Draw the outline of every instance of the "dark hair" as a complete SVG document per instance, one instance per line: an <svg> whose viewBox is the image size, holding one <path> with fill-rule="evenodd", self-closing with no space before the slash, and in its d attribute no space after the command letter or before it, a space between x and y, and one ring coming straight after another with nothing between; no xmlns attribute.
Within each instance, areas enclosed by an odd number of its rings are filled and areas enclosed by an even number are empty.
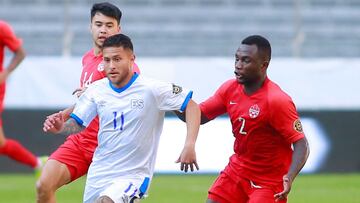
<svg viewBox="0 0 360 203"><path fill-rule="evenodd" d="M103 2L101 3L97 3L93 4L91 11L91 20L92 20L96 13L99 12L104 15L110 17L111 17L117 20L118 24L120 24L120 20L121 20L122 13L118 7L108 2Z"/></svg>
<svg viewBox="0 0 360 203"><path fill-rule="evenodd" d="M133 51L133 45L131 39L127 36L123 34L116 34L107 38L104 42L102 46L102 50L103 49L107 47L123 47L124 49L128 49L132 51Z"/></svg>
<svg viewBox="0 0 360 203"><path fill-rule="evenodd" d="M248 45L256 45L260 53L265 59L266 60L270 61L271 57L271 47L270 43L265 37L258 35L252 35L247 37L240 43Z"/></svg>

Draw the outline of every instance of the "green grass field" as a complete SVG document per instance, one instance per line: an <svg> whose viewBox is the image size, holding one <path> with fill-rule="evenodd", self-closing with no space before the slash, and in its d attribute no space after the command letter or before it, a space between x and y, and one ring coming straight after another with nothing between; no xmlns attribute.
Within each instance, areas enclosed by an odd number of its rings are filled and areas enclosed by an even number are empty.
<svg viewBox="0 0 360 203"><path fill-rule="evenodd" d="M296 180L289 198L289 203L360 203L360 174L322 174L320 175L300 175ZM151 186L148 198L141 202L148 203L202 203L206 201L207 190L212 183L216 176L208 175L155 175L154 179ZM13 203L31 203L35 202L35 179L32 175L6 174L0 174L0 202ZM57 193L58 203L76 203L82 201L82 196L85 179L81 179L63 188Z"/></svg>

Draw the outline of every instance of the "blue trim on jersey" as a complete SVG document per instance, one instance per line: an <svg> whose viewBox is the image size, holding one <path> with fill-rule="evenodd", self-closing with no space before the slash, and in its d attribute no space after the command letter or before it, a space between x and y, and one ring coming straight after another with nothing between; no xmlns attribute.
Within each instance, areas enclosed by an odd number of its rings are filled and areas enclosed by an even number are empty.
<svg viewBox="0 0 360 203"><path fill-rule="evenodd" d="M72 118L80 125L83 126L83 122L82 119L81 119L76 115L73 113L71 113L70 116Z"/></svg>
<svg viewBox="0 0 360 203"><path fill-rule="evenodd" d="M110 87L115 91L119 93L120 93L124 91L131 86L134 81L136 80L139 75L136 73L134 73L134 74L130 80L125 86L120 88L114 87L110 80L109 81Z"/></svg>
<svg viewBox="0 0 360 203"><path fill-rule="evenodd" d="M149 177L145 177L145 178L142 184L139 189L140 191L140 192L139 196L141 197L145 194L147 190L149 185L150 179Z"/></svg>
<svg viewBox="0 0 360 203"><path fill-rule="evenodd" d="M181 112L184 112L186 108L186 107L188 104L188 103L192 97L193 93L193 91L190 91L186 97L186 98L182 105L180 109Z"/></svg>
<svg viewBox="0 0 360 203"><path fill-rule="evenodd" d="M124 190L124 193L126 193L130 190L133 185L134 184L130 183L127 189Z"/></svg>

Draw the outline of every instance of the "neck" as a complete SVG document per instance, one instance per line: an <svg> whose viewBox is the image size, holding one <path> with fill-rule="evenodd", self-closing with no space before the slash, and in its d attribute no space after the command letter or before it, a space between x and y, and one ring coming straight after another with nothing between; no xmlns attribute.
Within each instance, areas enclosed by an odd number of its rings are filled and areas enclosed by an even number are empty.
<svg viewBox="0 0 360 203"><path fill-rule="evenodd" d="M101 54L101 48L96 45L94 45L93 49L94 47L94 55L97 56L100 54Z"/></svg>
<svg viewBox="0 0 360 203"><path fill-rule="evenodd" d="M252 83L246 84L244 84L244 89L246 94L249 95L253 94L254 93L262 87L265 81L266 77L265 75L264 77L257 81Z"/></svg>
<svg viewBox="0 0 360 203"><path fill-rule="evenodd" d="M132 72L123 80L121 81L123 82L116 83L112 83L113 86L117 88L122 88L126 86L131 80L134 75L134 73Z"/></svg>

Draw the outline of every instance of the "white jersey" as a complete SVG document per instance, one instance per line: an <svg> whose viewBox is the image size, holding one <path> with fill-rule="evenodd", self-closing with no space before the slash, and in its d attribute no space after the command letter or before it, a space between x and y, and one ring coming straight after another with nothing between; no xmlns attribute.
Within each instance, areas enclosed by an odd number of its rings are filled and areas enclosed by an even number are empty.
<svg viewBox="0 0 360 203"><path fill-rule="evenodd" d="M184 111L192 95L192 91L183 90L182 88L173 84L161 82L143 77L135 74L127 85L122 88L113 87L110 81L106 78L97 81L90 85L84 93L79 99L71 116L79 123L85 126L87 126L97 114L99 118L98 146L95 151L91 165L88 172L84 197L85 199L87 187L100 190L108 185L115 180L128 179L151 180L153 173L156 156L160 135L162 131L165 111L179 110Z"/></svg>

